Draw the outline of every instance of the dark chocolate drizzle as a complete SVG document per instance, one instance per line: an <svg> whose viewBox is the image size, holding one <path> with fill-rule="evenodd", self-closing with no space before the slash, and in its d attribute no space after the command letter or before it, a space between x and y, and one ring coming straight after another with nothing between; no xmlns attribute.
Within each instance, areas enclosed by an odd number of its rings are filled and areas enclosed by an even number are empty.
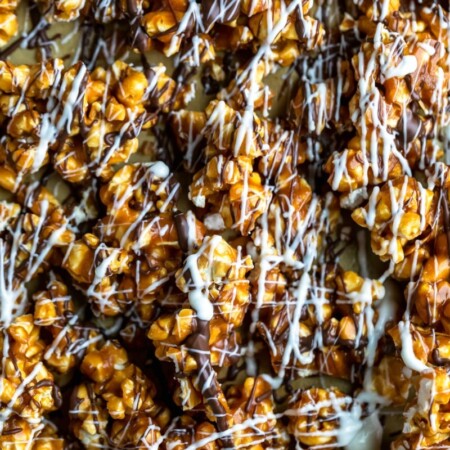
<svg viewBox="0 0 450 450"><path fill-rule="evenodd" d="M406 111L406 117L402 115L398 123L397 129L399 133L399 136L402 142L404 141L408 144L418 137L420 132L422 128L422 122L419 116L408 108ZM406 123L406 128L405 125L405 119L406 119Z"/></svg>
<svg viewBox="0 0 450 450"><path fill-rule="evenodd" d="M446 366L450 365L450 359L448 358L442 358L439 353L439 349L438 348L434 348L432 352L432 360L435 365L440 366Z"/></svg>
<svg viewBox="0 0 450 450"><path fill-rule="evenodd" d="M45 19L44 14L41 14L36 3L32 3L32 4L29 8L29 12L32 24L33 24L33 31L28 35L34 36L27 41L29 47L33 48L37 48L40 50L42 59L45 61L50 59L52 55L51 48L54 39L49 38L47 34L47 30L50 25Z"/></svg>
<svg viewBox="0 0 450 450"><path fill-rule="evenodd" d="M2 435L5 436L13 435L19 433L23 431L24 430L20 427L15 427L13 428L12 428L5 430L2 431Z"/></svg>
<svg viewBox="0 0 450 450"><path fill-rule="evenodd" d="M140 21L142 17L142 9L138 7L138 2L133 0L127 0L127 10L130 20L131 36L130 43L132 47L135 47L142 53L149 49L150 43L150 39L149 37L141 25Z"/></svg>
<svg viewBox="0 0 450 450"><path fill-rule="evenodd" d="M181 212L177 212L174 216L175 223L177 231L179 245L183 252L189 252L189 226L185 214Z"/></svg>
<svg viewBox="0 0 450 450"><path fill-rule="evenodd" d="M447 244L449 255L450 258L450 211L448 197L448 193L447 189L441 189L441 196L440 196L443 213L443 224L446 235L447 240Z"/></svg>
<svg viewBox="0 0 450 450"><path fill-rule="evenodd" d="M236 20L239 15L241 7L241 0L202 0L201 5L202 9L203 23L206 31L208 32L215 23L220 23L220 24Z"/></svg>
<svg viewBox="0 0 450 450"><path fill-rule="evenodd" d="M229 429L227 413L224 407L220 402L218 397L220 393L218 387L217 376L211 364L209 344L210 330L210 322L196 318L195 323L194 332L185 340L184 344L193 358L195 359L198 369L198 385L201 389L202 394L207 403L210 407L217 420L217 427L220 432L224 432ZM223 445L227 448L234 448L230 435L221 438Z"/></svg>

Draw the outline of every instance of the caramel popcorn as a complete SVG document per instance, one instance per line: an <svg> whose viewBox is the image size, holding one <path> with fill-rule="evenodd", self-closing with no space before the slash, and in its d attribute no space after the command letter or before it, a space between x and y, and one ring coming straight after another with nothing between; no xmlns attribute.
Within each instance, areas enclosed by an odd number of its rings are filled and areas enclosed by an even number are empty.
<svg viewBox="0 0 450 450"><path fill-rule="evenodd" d="M367 357L363 349L367 343L376 321L376 312L374 312L372 303L384 295L384 290L379 282L361 278L355 273L338 268L322 267L311 281L304 278L294 285L285 293L285 297L271 304L269 309L266 305L263 318L258 324L259 331L270 346L272 363L275 370L282 372L295 369L306 374L323 373L344 378L356 378ZM296 312L297 306L293 296L299 292L301 293L301 311ZM373 323L366 320L374 313ZM292 321L297 317L298 323L293 325Z"/></svg>
<svg viewBox="0 0 450 450"><path fill-rule="evenodd" d="M2 284L3 296L1 322L8 325L13 319L25 312L28 299L28 293L25 285L35 280L46 271L53 260L57 261L60 252L73 241L74 235L70 228L68 219L63 208L52 194L43 187L33 189L21 189L16 198L19 203L7 202L1 202L1 213L3 221L0 237L0 256L2 264Z"/></svg>
<svg viewBox="0 0 450 450"><path fill-rule="evenodd" d="M372 250L383 260L391 260L395 263L400 263L405 259L404 246L428 231L432 225L434 218L436 201L433 192L423 187L416 179L404 176L388 182L381 187L373 190L365 207L357 208L352 214L352 218L361 226L368 228L371 232L371 240Z"/></svg>
<svg viewBox="0 0 450 450"><path fill-rule="evenodd" d="M19 418L14 418L6 423L0 438L0 443L4 449L10 450L15 449L21 449L31 448L34 450L63 450L66 444L65 440L57 434L56 426L50 423L36 427L31 426L26 420Z"/></svg>
<svg viewBox="0 0 450 450"><path fill-rule="evenodd" d="M193 376L193 382L181 380L180 392L181 397L178 401L186 410L196 406L203 400L208 406L207 413L214 417L220 431L227 429L231 420L227 405L213 367L232 364L239 355L238 346L238 338L233 330L241 325L248 305L249 284L245 277L246 273L253 268L250 256L244 258L239 247L235 249L218 235L206 237L196 252L192 252L186 257L183 268L179 269L176 280L178 288L187 295L187 307L178 311L173 315L162 315L151 325L148 335L155 345L156 355L159 359L171 361L175 364L177 372Z"/></svg>
<svg viewBox="0 0 450 450"><path fill-rule="evenodd" d="M79 319L75 312L75 307L72 299L68 293L68 287L61 282L56 280L50 282L46 291L40 291L34 295L35 306L33 315L35 324L50 332L52 337L45 354L45 358L48 365L59 373L66 373L78 364L85 352L97 341L101 338L95 328L82 327L79 323Z"/></svg>
<svg viewBox="0 0 450 450"><path fill-rule="evenodd" d="M233 424L237 431L233 433L233 441L235 446L239 448L251 449L262 448L277 448L288 443L287 434L283 426L274 413L274 404L270 385L261 378L247 378L240 387L231 387L227 393L227 399L230 406L233 417ZM240 424L248 424L249 428L245 429L241 429Z"/></svg>
<svg viewBox="0 0 450 450"><path fill-rule="evenodd" d="M360 405L356 404L352 404L352 398L347 396L338 390L334 388L327 390L319 388L312 388L301 392L298 400L286 413L289 418L288 432L294 436L296 441L301 445L306 445L307 448L331 448L340 446L348 438L340 436L343 431L339 429L342 426L340 421L346 419L348 415L361 415ZM351 434L352 430L346 432Z"/></svg>
<svg viewBox="0 0 450 450"><path fill-rule="evenodd" d="M71 426L75 435L88 448L94 448L99 445L125 446L132 445L142 449L159 442L162 428L166 426L170 418L168 410L153 400L156 393L153 383L143 374L141 370L129 361L126 351L116 341L108 341L97 349L89 350L81 363L81 371L87 378L86 382L76 386L72 394L71 403Z"/></svg>
<svg viewBox="0 0 450 450"><path fill-rule="evenodd" d="M448 376L445 370L441 368L437 368L421 376L419 384L417 402L410 405L405 414L405 422L403 431L404 435L400 437L393 443L392 448L396 449L409 448L413 449L418 448L425 448L429 449L443 447L447 446L448 438L448 432L445 421L446 420L448 400L447 396L448 382Z"/></svg>
<svg viewBox="0 0 450 450"><path fill-rule="evenodd" d="M405 365L403 361L400 357L385 355L387 356L383 356L377 367L374 368L373 385L373 390L394 405L403 405L408 398L413 385L410 379L412 373Z"/></svg>
<svg viewBox="0 0 450 450"><path fill-rule="evenodd" d="M196 174L191 192L191 197L196 206L203 208L207 206L206 199L207 197L214 206L211 213L219 213L225 226L237 225L242 234L246 235L254 229L256 221L266 209L270 199L270 194L261 183L261 177L256 174L249 174L249 164L245 159L240 161L236 164L232 161L219 157L213 159L209 162L204 174ZM209 174L212 180L217 180L222 166L229 177L223 179L223 186L214 187L209 185ZM220 193L223 188L229 191L224 194Z"/></svg>
<svg viewBox="0 0 450 450"><path fill-rule="evenodd" d="M207 440L208 442L204 445L199 447L199 449L206 450L216 450L220 448L217 439L211 439L217 432L214 426L209 422L198 422L193 418L186 415L181 415L175 423L173 428L168 433L165 443L165 448L179 450L183 450L194 444Z"/></svg>
<svg viewBox="0 0 450 450"><path fill-rule="evenodd" d="M0 48L7 44L9 40L17 34L19 26L16 11L19 2L14 0L9 0L0 2Z"/></svg>
<svg viewBox="0 0 450 450"><path fill-rule="evenodd" d="M360 448L386 446L399 450L447 448L450 441L448 367L450 363L450 172L446 155L449 137L449 6L445 2L265 0L121 0L117 2L41 0L19 7L17 1L0 0L0 223L0 448L10 450L115 449L208 450L235 449L262 450ZM391 434L391 413L402 422L402 430Z"/></svg>
<svg viewBox="0 0 450 450"><path fill-rule="evenodd" d="M412 43L406 35L404 43L396 39L396 35L401 23L408 20L408 14L398 13L396 6L391 10L392 2L388 2L389 6L382 11L384 15L390 17L389 23L393 29L379 24L369 32L370 41L363 44L360 52L353 56L352 61L355 77L359 87L350 101L349 113L357 132L344 150L331 155L326 164L326 170L330 175L329 182L333 190L350 195L364 188L392 180L405 174L411 177L411 168L434 163L443 156L442 150L437 142L428 138L432 133L433 124L428 115L433 111L438 122L443 120L442 111L442 102L435 93L447 93L447 73L441 69L442 59L445 55L444 46L431 38L427 32L420 33L418 43ZM377 17L382 13L370 8L363 9L369 17ZM364 33L368 32L363 20L357 24ZM342 28L347 30L351 23L344 22ZM426 82L422 77L425 72L429 77Z"/></svg>
<svg viewBox="0 0 450 450"><path fill-rule="evenodd" d="M31 314L16 317L7 328L7 334L1 337L0 344L3 349L8 348L8 353L2 353L3 362L2 387L0 394L2 425L0 441L7 445L7 435L12 434L12 445L16 440L18 447L25 445L23 441L27 436L32 437L37 433L44 414L57 409L61 406L61 394L52 374L45 365L44 360L45 343L40 337L40 328L33 323L33 318ZM23 429L17 425L23 422L26 424Z"/></svg>
<svg viewBox="0 0 450 450"><path fill-rule="evenodd" d="M180 107L184 93L176 91L175 84L165 73L163 65L148 68L145 72L135 69L121 61L116 61L108 71L99 67L90 72L82 62L64 70L62 61L57 59L40 65L28 66L15 66L1 61L0 76L0 88L4 103L9 105L8 109L2 112L2 118L8 134L3 145L5 154L5 169L11 169L18 174L34 173L47 164L52 163L56 171L66 180L73 183L80 183L95 174L102 179L109 179L114 173L112 166L127 161L138 149L138 134L156 124L158 110L166 110L169 106ZM16 95L22 90L26 91L23 98Z"/></svg>
<svg viewBox="0 0 450 450"><path fill-rule="evenodd" d="M175 276L175 272L181 267L183 252L202 238L203 226L191 215L185 216L175 209L180 187L164 163L157 162L152 164L142 164L126 165L117 171L108 183L101 188L100 197L106 208L106 215L98 223L92 233L88 233L69 247L64 262L64 266L76 282L83 287L94 307L97 314L115 316L122 313L133 304L142 319L149 320L152 314L154 301L163 298ZM187 230L192 221L193 229L194 242L189 242L192 237Z"/></svg>
<svg viewBox="0 0 450 450"><path fill-rule="evenodd" d="M260 174L253 171L253 160L262 155L262 148L261 141L266 135L263 124L256 115L249 115L246 111L242 117L236 110L229 107L222 101L215 101L209 105L206 114L206 127L209 138L205 150L207 162L204 168L196 173L190 187L190 198L195 205L200 208L208 208L212 214L219 214L222 218L225 228L236 227L243 235L247 235L253 230L258 219L267 210L271 197L271 193L264 184Z"/></svg>

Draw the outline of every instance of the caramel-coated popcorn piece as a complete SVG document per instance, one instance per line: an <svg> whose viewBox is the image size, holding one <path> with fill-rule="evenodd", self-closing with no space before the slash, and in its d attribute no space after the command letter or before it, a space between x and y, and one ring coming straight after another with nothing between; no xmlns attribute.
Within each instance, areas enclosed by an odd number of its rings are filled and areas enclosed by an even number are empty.
<svg viewBox="0 0 450 450"><path fill-rule="evenodd" d="M50 282L46 290L38 292L34 296L35 305L34 314L34 323L46 330L51 334L52 338L49 343L46 350L45 357L47 364L59 373L66 373L77 365L86 351L97 341L101 338L95 328L83 327L79 322L80 320L75 312L74 302L68 292L68 287L61 282L56 280Z"/></svg>
<svg viewBox="0 0 450 450"><path fill-rule="evenodd" d="M65 440L58 435L56 427L50 423L41 426L35 427L24 419L15 417L4 424L3 432L0 436L0 444L4 450L25 450L30 447L33 450L63 450L66 444Z"/></svg>
<svg viewBox="0 0 450 450"><path fill-rule="evenodd" d="M44 415L59 408L62 401L61 394L52 374L45 365L45 343L40 337L40 328L34 324L32 315L28 314L15 318L7 329L7 334L0 337L0 344L2 349L8 348L8 353L2 354L3 361L2 386L0 393L2 424L0 435L0 442L7 442L9 430L15 430L18 423L25 421L24 428L18 427L18 433L13 432L12 442L17 442L18 449L27 436L31 438L37 434Z"/></svg>
<svg viewBox="0 0 450 450"><path fill-rule="evenodd" d="M191 409L202 401L207 405L207 414L216 422L219 430L224 431L229 428L231 421L230 411L213 367L232 364L238 354L237 339L233 330L242 324L248 302L249 284L244 275L252 268L251 258L241 255L241 248L235 249L218 235L206 238L196 252L192 252L186 257L183 268L178 271L176 283L180 290L187 294L187 308L182 309L174 315L162 315L151 325L148 336L155 344L157 358L174 362L177 371L193 377L180 382L180 399L176 400L186 409ZM230 440L227 435L224 440Z"/></svg>
<svg viewBox="0 0 450 450"><path fill-rule="evenodd" d="M368 322L367 317L378 314L373 309L377 300L383 297L385 291L379 282L368 279L364 279L353 272L323 267L312 280L303 279L291 288L291 293L286 293L284 298L264 309L263 318L258 324L258 329L268 344L274 369L283 373L286 367L306 374L325 373L336 377L351 378L356 377L367 357L364 349L377 319ZM299 307L295 300L294 293L300 293L301 311L296 311ZM298 323L291 322L297 317Z"/></svg>
<svg viewBox="0 0 450 450"><path fill-rule="evenodd" d="M267 448L278 448L288 444L288 439L286 431L280 421L278 421L274 412L274 402L271 393L271 386L261 378L247 378L241 386L230 388L227 393L227 399L230 406L233 417L233 425L236 430L233 434L233 442L236 447L248 449ZM241 429L241 425L249 424L249 428Z"/></svg>
<svg viewBox="0 0 450 450"><path fill-rule="evenodd" d="M81 363L81 371L87 378L86 382L78 385L74 388L71 399L71 427L75 435L87 449L95 448L99 445L123 446L132 445L140 449L145 449L160 442L162 428L168 424L170 418L168 410L154 401L156 390L152 382L144 375L140 369L129 361L127 353L118 342L109 341L97 349L89 350Z"/></svg>
<svg viewBox="0 0 450 450"><path fill-rule="evenodd" d="M345 427L345 419L349 416L360 417L361 413L360 409L361 405L354 403L352 397L347 396L335 388L326 389L318 388L312 388L300 392L298 400L285 412L289 419L288 432L293 435L298 444L310 448L335 448L340 446L348 437L343 437L342 433L341 426ZM351 429L346 432L351 434Z"/></svg>
<svg viewBox="0 0 450 450"><path fill-rule="evenodd" d="M158 112L182 106L185 93L175 88L175 82L166 75L164 66L149 67L144 70L135 68L121 61L117 61L106 70L99 66L90 72L81 61L65 70L62 60L54 59L41 64L16 66L0 61L0 92L3 97L3 103L8 105L0 118L6 128L7 133L2 147L5 154L4 169L11 169L22 176L29 173L35 173L45 165L52 163L56 171L66 180L73 183L79 183L94 175L103 179L109 179L114 173L113 166L127 161L138 149L138 137L142 130L148 129L156 123Z"/></svg>
<svg viewBox="0 0 450 450"><path fill-rule="evenodd" d="M434 220L436 202L434 193L424 187L414 178L404 176L386 183L380 188L374 188L365 207L357 208L352 214L352 218L361 226L368 228L371 232L371 240L372 250L383 260L391 260L395 263L403 262L404 256L404 246L429 230Z"/></svg>
<svg viewBox="0 0 450 450"><path fill-rule="evenodd" d="M18 7L19 1L17 0L8 0L0 2L0 47L1 47L8 43L9 40L17 34L19 27L18 18L16 14L16 8Z"/></svg>
<svg viewBox="0 0 450 450"><path fill-rule="evenodd" d="M147 320L152 316L155 300L163 300L169 291L177 270L181 267L183 252L188 250L189 246L195 246L204 232L203 226L190 214L184 215L177 211L176 204L181 187L163 162L127 165L119 169L107 184L100 189L100 198L106 208L106 214L97 224L92 233L88 233L69 247L64 262L64 266L76 282L83 287L97 314L116 316L125 312L133 304L142 319ZM192 224L193 229L189 235L188 229Z"/></svg>

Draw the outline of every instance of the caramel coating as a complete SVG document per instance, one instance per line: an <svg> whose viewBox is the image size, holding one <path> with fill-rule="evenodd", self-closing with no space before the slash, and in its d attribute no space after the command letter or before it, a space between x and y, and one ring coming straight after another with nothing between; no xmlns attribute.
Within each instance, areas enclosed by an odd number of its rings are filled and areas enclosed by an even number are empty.
<svg viewBox="0 0 450 450"><path fill-rule="evenodd" d="M51 163L56 171L69 183L79 183L85 181L94 175L107 180L114 174L113 166L127 161L138 149L138 134L156 124L158 112L182 106L184 93L176 89L174 81L167 76L163 65L148 68L144 73L119 60L106 70L98 66L90 72L82 62L65 69L62 60L56 59L41 64L16 66L0 60L0 94L3 106L0 119L7 131L6 137L1 147L5 155L4 170L11 170L22 177L29 173L35 173L44 166ZM3 186L13 191L16 187ZM25 96L18 95L22 90Z"/></svg>
<svg viewBox="0 0 450 450"><path fill-rule="evenodd" d="M208 450L239 449L250 450L331 449L366 445L366 435L378 439L382 427L391 428L384 412L403 411L403 428L391 444L392 450L433 449L449 447L450 283L450 171L448 166L450 61L450 7L442 1L205 0L33 1L23 7L26 18L18 34L17 1L0 0L0 47L19 34L0 54L0 448L10 450L115 449ZM22 64L17 48L37 50L37 63ZM79 40L78 49L62 56L60 44ZM53 34L54 22L72 22L61 27L61 37ZM382 263L372 263L371 251Z"/></svg>
<svg viewBox="0 0 450 450"><path fill-rule="evenodd" d="M168 409L153 401L156 394L155 385L143 374L141 370L129 361L127 353L118 342L108 341L102 345L87 352L81 364L81 372L86 376L86 381L74 388L71 399L71 426L74 433L87 449L95 448L99 445L123 446L132 445L140 449L144 449L159 442L161 435L161 429L166 426L170 419L170 415ZM116 369L121 366L121 370Z"/></svg>
<svg viewBox="0 0 450 450"><path fill-rule="evenodd" d="M75 314L75 308L74 303L71 297L68 293L68 287L61 282L56 280L50 282L45 291L41 291L35 294L33 299L35 303L33 316L35 324L48 331L51 335L45 355L46 362L52 369L62 374L67 373L79 363L84 354L100 337L96 329L81 326L79 317Z"/></svg>
<svg viewBox="0 0 450 450"><path fill-rule="evenodd" d="M0 341L2 348L9 347L9 354L2 354L4 370L2 374L2 389L0 394L1 412L3 418L0 442L8 442L8 429L19 431L11 433L13 442L17 442L18 448L24 448L26 436L32 437L40 431L43 415L55 410L61 406L61 394L52 374L45 365L44 355L46 347L44 342L40 337L40 328L34 324L32 315L28 314L17 317L8 327L6 336L2 335ZM16 426L22 422L26 423L23 429Z"/></svg>
<svg viewBox="0 0 450 450"><path fill-rule="evenodd" d="M374 189L366 206L358 208L352 213L352 217L358 225L368 228L371 232L371 242L372 250L383 260L392 260L395 264L404 261L404 246L429 230L434 220L436 202L434 193L430 190L424 188L416 179L408 177L400 177L383 185L381 189Z"/></svg>
<svg viewBox="0 0 450 450"><path fill-rule="evenodd" d="M16 13L16 9L18 6L19 1L15 0L9 0L0 2L0 47L2 47L6 44L17 34L19 27L18 19Z"/></svg>
<svg viewBox="0 0 450 450"><path fill-rule="evenodd" d="M171 314L163 314L151 325L148 336L154 343L157 357L162 360L171 361L175 366L177 372L189 376L180 378L180 388L175 394L175 401L188 410L193 408L203 402L207 404L207 413L213 420L218 422L218 428L222 431L229 426L231 419L229 409L213 368L235 363L239 357L239 334L234 330L242 324L249 301L249 282L244 278L253 266L250 257L243 258L240 247L235 249L219 236L215 235L204 239L196 252L192 252L185 260L184 265L177 273L176 283L179 289L187 295L188 299L184 304L184 308ZM208 320L204 314L210 315Z"/></svg>
<svg viewBox="0 0 450 450"><path fill-rule="evenodd" d="M106 214L97 224L92 233L87 233L69 247L64 260L64 267L85 292L97 315L115 316L122 314L132 305L143 320L149 320L153 314L154 302L165 297L169 291L177 270L181 267L184 241L187 237L182 225L192 220L194 228L194 240L200 240L204 231L202 225L192 216L186 217L177 211L176 204L180 188L165 163L158 162L147 164L127 164L117 171L108 183L100 189L100 198L106 208ZM195 241L188 245L196 245Z"/></svg>
<svg viewBox="0 0 450 450"><path fill-rule="evenodd" d="M299 316L298 325L293 323L291 318L295 317L295 301L289 297L267 309L266 314L258 324L259 331L269 345L273 367L276 371L285 370L286 366L291 370L296 370L300 373L310 374L321 373L351 379L356 376L365 360L363 349L376 320L376 312L372 323L367 322L367 312L371 310L375 302L385 294L380 282L362 278L355 273L337 268L324 267L309 284ZM296 329L295 348L292 348L292 329ZM326 294L317 294L323 290Z"/></svg>
<svg viewBox="0 0 450 450"><path fill-rule="evenodd" d="M329 390L318 388L313 388L301 392L299 400L287 412L289 419L288 431L292 434L301 445L305 445L309 448L321 447L326 448L332 448L338 441L340 412L350 410L351 406L351 398L347 397L341 392L333 388Z"/></svg>

